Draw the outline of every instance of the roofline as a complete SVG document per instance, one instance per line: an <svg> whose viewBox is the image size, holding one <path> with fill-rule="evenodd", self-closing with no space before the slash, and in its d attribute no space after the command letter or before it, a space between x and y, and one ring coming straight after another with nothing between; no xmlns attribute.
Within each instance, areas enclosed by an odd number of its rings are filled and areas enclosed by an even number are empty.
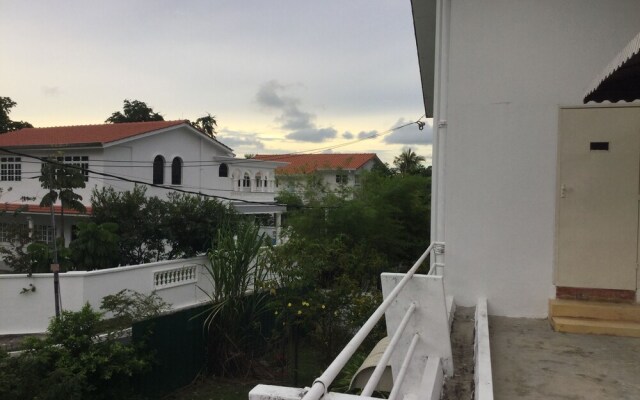
<svg viewBox="0 0 640 400"><path fill-rule="evenodd" d="M142 133L124 138L109 142L105 142L102 147L106 148L119 145L125 143L135 140L141 139L175 129L181 127L185 127L192 131L192 133L199 135L203 138L208 141L215 146L218 146L229 152L234 155L233 150L216 139L209 136L205 133L191 126L188 122L185 121L182 123L163 128Z"/></svg>

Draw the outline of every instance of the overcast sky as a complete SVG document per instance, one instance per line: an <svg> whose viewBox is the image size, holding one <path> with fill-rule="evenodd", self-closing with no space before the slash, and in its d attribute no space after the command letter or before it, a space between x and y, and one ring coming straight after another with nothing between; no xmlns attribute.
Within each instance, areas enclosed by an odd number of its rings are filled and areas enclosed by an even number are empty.
<svg viewBox="0 0 640 400"><path fill-rule="evenodd" d="M387 129L418 119L424 114L410 0L227 0L116 0L102 1L0 0L0 96L8 96L18 103L10 115L12 119L28 121L37 127L102 123L114 111L121 110L124 99L144 101L167 120L199 118L209 112L218 119L219 140L233 148L237 154L315 151L366 137L377 137L329 150L335 152L375 152L389 164L404 146L431 160L431 120L422 132L414 125L386 134Z"/></svg>

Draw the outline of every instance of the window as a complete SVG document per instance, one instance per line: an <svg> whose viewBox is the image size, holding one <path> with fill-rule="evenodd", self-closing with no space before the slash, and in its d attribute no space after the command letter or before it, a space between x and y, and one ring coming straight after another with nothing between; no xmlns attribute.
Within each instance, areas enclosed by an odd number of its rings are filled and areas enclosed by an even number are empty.
<svg viewBox="0 0 640 400"><path fill-rule="evenodd" d="M256 180L256 188L261 188L262 186L262 176L260 172L256 173L255 182Z"/></svg>
<svg viewBox="0 0 640 400"><path fill-rule="evenodd" d="M244 175L242 184L243 188L250 188L251 186L251 182L250 175L247 173L244 174Z"/></svg>
<svg viewBox="0 0 640 400"><path fill-rule="evenodd" d="M0 223L0 242L9 242L9 224L5 223Z"/></svg>
<svg viewBox="0 0 640 400"><path fill-rule="evenodd" d="M176 157L173 159L172 166L172 180L171 184L174 185L181 185L182 183L182 160L180 157Z"/></svg>
<svg viewBox="0 0 640 400"><path fill-rule="evenodd" d="M46 225L34 225L33 230L33 241L40 241L46 243L53 243L54 239L54 234L52 226Z"/></svg>
<svg viewBox="0 0 640 400"><path fill-rule="evenodd" d="M161 185L164 184L164 172L165 160L163 156L159 155L154 158L153 164L153 184L157 184Z"/></svg>
<svg viewBox="0 0 640 400"><path fill-rule="evenodd" d="M344 174L337 174L336 177L336 183L340 184L344 184L348 183L348 175Z"/></svg>
<svg viewBox="0 0 640 400"><path fill-rule="evenodd" d="M228 165L224 163L222 163L219 167L219 177L228 177Z"/></svg>
<svg viewBox="0 0 640 400"><path fill-rule="evenodd" d="M89 156L62 156L57 158L57 162L66 164L74 166L80 168L86 182L88 181L89 173L88 169L89 169Z"/></svg>
<svg viewBox="0 0 640 400"><path fill-rule="evenodd" d="M24 224L6 223L0 223L0 242L4 242L7 243L12 241L16 241L20 236L28 234L28 225Z"/></svg>
<svg viewBox="0 0 640 400"><path fill-rule="evenodd" d="M354 178L354 184L357 186L361 185L360 184L360 175L355 175Z"/></svg>
<svg viewBox="0 0 640 400"><path fill-rule="evenodd" d="M21 157L0 157L0 181L21 181Z"/></svg>

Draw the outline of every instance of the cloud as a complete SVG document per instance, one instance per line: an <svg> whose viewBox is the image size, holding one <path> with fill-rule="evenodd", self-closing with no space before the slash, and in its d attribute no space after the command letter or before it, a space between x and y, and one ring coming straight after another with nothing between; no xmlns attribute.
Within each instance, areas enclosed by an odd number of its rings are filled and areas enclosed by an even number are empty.
<svg viewBox="0 0 640 400"><path fill-rule="evenodd" d="M342 133L342 137L345 139L349 140L354 138L354 136L351 132L347 131L346 131Z"/></svg>
<svg viewBox="0 0 640 400"><path fill-rule="evenodd" d="M338 133L335 129L328 127L323 128L316 125L315 121L316 115L300 108L300 99L283 93L289 88L275 80L271 80L262 85L258 90L256 97L257 103L263 107L275 110L280 113L274 120L279 123L281 129L287 132L286 138L297 141L318 143L326 140L335 138ZM347 136L352 134L347 133Z"/></svg>
<svg viewBox="0 0 640 400"><path fill-rule="evenodd" d="M233 149L240 147L245 149L249 148L254 152L259 152L264 150L265 146L262 140L256 137L256 134L252 133L230 130L225 128L221 129L217 137L218 140Z"/></svg>
<svg viewBox="0 0 640 400"><path fill-rule="evenodd" d="M420 145L432 144L433 139L432 128L432 122L427 121L422 131L420 130L417 125L413 124L399 129L389 134L384 137L384 142L390 144ZM403 125L411 121L400 118L393 126L395 127Z"/></svg>
<svg viewBox="0 0 640 400"><path fill-rule="evenodd" d="M371 131L362 131L358 133L358 139L373 138L377 136L378 135L378 131L377 130L373 130Z"/></svg>
<svg viewBox="0 0 640 400"><path fill-rule="evenodd" d="M286 135L286 138L293 140L317 143L325 141L325 140L335 138L337 135L337 131L332 128L311 128L309 129L303 129L292 132Z"/></svg>
<svg viewBox="0 0 640 400"><path fill-rule="evenodd" d="M41 91L45 96L52 97L57 96L61 93L59 87L55 86L43 86L41 87Z"/></svg>

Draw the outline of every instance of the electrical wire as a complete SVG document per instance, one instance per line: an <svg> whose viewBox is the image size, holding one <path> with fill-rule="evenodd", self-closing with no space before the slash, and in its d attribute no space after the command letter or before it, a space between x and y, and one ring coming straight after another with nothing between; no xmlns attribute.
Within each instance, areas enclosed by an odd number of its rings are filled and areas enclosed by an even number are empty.
<svg viewBox="0 0 640 400"><path fill-rule="evenodd" d="M90 163L66 163L45 157L40 157L2 147L0 147L0 151L18 156L37 160L41 163L46 163L50 164L88 172L94 175L94 178L127 182L147 186L188 194L217 199L248 204L266 205L273 206L273 205L284 206L285 205L272 202L263 202L232 198L216 195L207 194L202 192L203 187L183 186L198 189L198 191L188 190L173 186L169 186L143 181L131 176L119 175L97 171L87 168L83 168L81 164L87 165ZM307 154L313 154L347 146L367 140L381 137L403 128L415 124L418 126L421 131L425 124L421 120L427 116L423 114L418 120L409 122L389 129L380 133L377 133L351 141L329 146L302 151L276 155L272 156L268 161L273 161L279 159L285 159L292 155ZM138 167L143 167L147 168L154 163L151 161L120 161L122 162L137 163L149 163L146 165L120 165L116 166L129 168ZM212 166L220 164L218 163L211 163L196 160L192 161L183 161L183 167L185 163L200 163L196 165L189 165L189 167ZM240 159L236 160L225 160L224 164L249 164L257 162L250 159ZM235 192L235 190L224 189L204 188L204 190L209 190ZM112 162L120 162L115 160L98 160L94 159L93 161ZM24 179L36 179L41 176L32 176ZM37 163L24 160L20 162L31 163ZM90 164L93 166L107 166L103 165ZM322 208L336 208L334 207L319 207Z"/></svg>

